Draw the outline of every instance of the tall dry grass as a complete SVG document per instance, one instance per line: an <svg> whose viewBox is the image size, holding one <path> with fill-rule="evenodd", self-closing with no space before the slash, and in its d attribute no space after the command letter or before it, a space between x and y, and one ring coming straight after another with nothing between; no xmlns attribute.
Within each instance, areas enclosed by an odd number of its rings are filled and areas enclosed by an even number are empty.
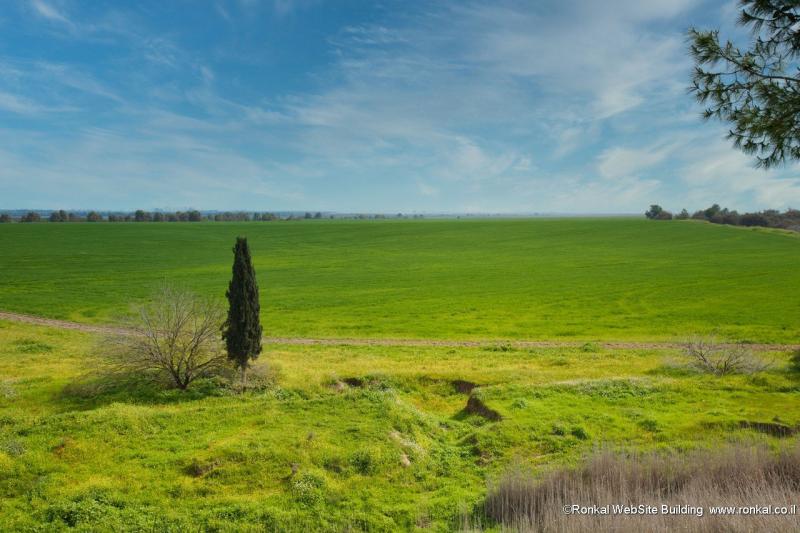
<svg viewBox="0 0 800 533"><path fill-rule="evenodd" d="M604 451L595 453L578 469L555 471L537 480L530 472L518 467L511 470L490 489L485 505L486 514L507 528L524 532L633 531L690 531L713 532L800 531L800 516L771 516L765 515L711 516L711 506L800 506L800 444L775 453L764 447L741 444L716 451L699 451L685 455L656 453L635 455ZM642 515L604 515L564 514L564 506L574 504L582 506L627 505L650 505L659 508L658 514ZM703 514L661 514L661 505L703 507Z"/></svg>

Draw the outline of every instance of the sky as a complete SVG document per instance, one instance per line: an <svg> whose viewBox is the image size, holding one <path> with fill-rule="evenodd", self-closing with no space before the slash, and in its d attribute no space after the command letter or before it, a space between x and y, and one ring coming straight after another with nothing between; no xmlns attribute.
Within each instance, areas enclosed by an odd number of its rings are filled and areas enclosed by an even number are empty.
<svg viewBox="0 0 800 533"><path fill-rule="evenodd" d="M686 31L690 26L719 29L736 40L747 36L735 25L736 3L707 0L544 0L540 1L168 0L132 2L85 2L78 0L8 0L0 11L0 208L115 209L319 210L344 212L561 213L640 213L653 202L673 210L693 210L717 203L741 210L800 207L800 174L797 164L764 171L729 144L726 124L701 121L700 107L687 92L692 64L687 52Z"/></svg>

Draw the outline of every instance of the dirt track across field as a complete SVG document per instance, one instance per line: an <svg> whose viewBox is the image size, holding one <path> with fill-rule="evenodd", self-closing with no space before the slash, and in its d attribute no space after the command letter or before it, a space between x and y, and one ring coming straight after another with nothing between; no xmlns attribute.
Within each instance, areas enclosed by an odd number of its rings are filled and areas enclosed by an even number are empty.
<svg viewBox="0 0 800 533"><path fill-rule="evenodd" d="M508 346L514 348L558 348L583 346L585 342L567 341L501 340L464 340L365 338L321 338L265 337L265 342L269 344L298 345L316 345L399 346L434 347L499 347ZM94 325L17 313L0 311L0 320L15 321L61 329L74 330L93 333L112 334L128 334L133 332L124 328L107 325ZM598 341L593 343L599 347L609 349L679 349L683 344L675 342ZM784 344L748 344L749 348L758 351L786 351L800 349L800 345Z"/></svg>

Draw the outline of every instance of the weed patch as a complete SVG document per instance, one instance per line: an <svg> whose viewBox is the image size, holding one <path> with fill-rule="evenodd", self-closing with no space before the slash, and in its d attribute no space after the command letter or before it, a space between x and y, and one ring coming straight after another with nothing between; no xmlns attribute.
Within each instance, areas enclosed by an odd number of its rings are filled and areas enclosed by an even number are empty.
<svg viewBox="0 0 800 533"><path fill-rule="evenodd" d="M51 352L55 349L52 345L33 339L20 339L11 343L15 347L16 351L20 353L32 354L41 353L47 353Z"/></svg>

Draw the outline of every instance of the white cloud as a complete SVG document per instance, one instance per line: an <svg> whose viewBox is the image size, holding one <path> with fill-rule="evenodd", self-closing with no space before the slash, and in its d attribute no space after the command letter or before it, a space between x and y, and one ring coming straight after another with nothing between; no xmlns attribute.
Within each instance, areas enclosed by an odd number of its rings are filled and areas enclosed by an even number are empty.
<svg viewBox="0 0 800 533"><path fill-rule="evenodd" d="M449 179L457 173L497 175L512 167L517 148L499 146L504 140L495 140L494 156L487 155L486 145L464 130L498 127L530 136L539 124L556 125L543 131L558 144L552 152L558 158L574 151L587 134L594 135L592 122L610 118L633 108L659 92L675 93L675 83L663 83L664 77L672 77L686 64L681 36L642 33L641 24L675 17L694 3L686 0L678 2L656 2L643 6L631 1L621 3L615 8L595 8L592 2L577 2L566 8L555 8L556 16L547 20L527 3L451 3L414 20L424 24L389 28L384 25L346 27L335 43L338 53L334 78L342 83L313 96L298 96L290 106L297 119L314 131L305 133L316 141L327 135L334 138L318 144L346 151L363 152L365 145L379 146L383 140L415 148L415 161L426 148L439 155L440 162L434 168L438 176Z"/></svg>
<svg viewBox="0 0 800 533"><path fill-rule="evenodd" d="M21 114L30 114L39 112L43 110L43 108L29 99L5 92L0 92L0 110Z"/></svg>
<svg viewBox="0 0 800 533"><path fill-rule="evenodd" d="M50 83L55 83L86 93L102 97L119 102L123 99L114 91L85 71L81 71L73 67L68 65L45 62L39 62L31 66L31 70L26 74L32 77L48 81Z"/></svg>
<svg viewBox="0 0 800 533"><path fill-rule="evenodd" d="M73 26L72 22L61 12L54 7L43 0L31 0L30 3L33 9L38 15L51 21L58 22L69 26Z"/></svg>
<svg viewBox="0 0 800 533"><path fill-rule="evenodd" d="M718 136L688 145L685 157L686 162L678 172L688 190L688 195L696 204L703 205L714 203L726 204L733 208L746 209L756 209L761 207L782 208L800 205L800 164L791 164L786 168L770 172L754 167L753 161L750 157L731 147L729 142Z"/></svg>
<svg viewBox="0 0 800 533"><path fill-rule="evenodd" d="M261 206L265 209L294 204L299 208L303 198L303 189L291 180L292 169L270 161L246 156L195 135L162 129L122 132L93 128L75 132L67 139L7 132L0 135L0 183L11 184L27 191L31 198L42 199L43 204L68 208L129 208L142 207L153 208L168 205L185 207L234 209ZM34 154L32 158L22 154Z"/></svg>
<svg viewBox="0 0 800 533"><path fill-rule="evenodd" d="M601 176L607 179L614 179L640 175L644 171L662 162L674 148L674 146L651 146L640 148L613 147L605 150L598 156L597 169Z"/></svg>
<svg viewBox="0 0 800 533"><path fill-rule="evenodd" d="M455 8L456 26L463 32L468 32L469 58L500 74L529 78L545 93L556 97L563 102L575 102L596 119L608 118L633 108L665 88L664 80L682 71L687 64L682 36L653 33L647 29L647 23L669 19L689 8L694 2L639 2L626 0L611 3L581 2L565 3L547 10L546 16L539 10L517 4L472 4ZM673 84L665 84L669 90L674 90Z"/></svg>
<svg viewBox="0 0 800 533"><path fill-rule="evenodd" d="M317 0L273 0L273 7L276 14L283 16L299 9L305 9L317 3ZM253 3L253 0L249 1Z"/></svg>
<svg viewBox="0 0 800 533"><path fill-rule="evenodd" d="M140 12L119 10L89 15L74 8L69 17L56 0L31 0L32 9L53 35L122 49L107 71L69 63L0 61L0 109L32 122L46 114L53 130L77 130L72 138L45 129L0 127L6 152L0 151L0 179L23 183L21 176L36 174L26 187L94 198L111 193L120 201L137 189L176 199L175 204L237 208L236 202L298 202L331 197L329 208L414 210L418 201L433 210L475 205L491 211L638 212L651 201L701 206L708 199L738 207L746 197L765 207L800 201L792 170L767 173L751 168L749 160L719 140L719 132L697 121L684 90L688 64L682 32L697 0L529 2L510 0L408 4L407 10L347 22L334 36L324 36L326 67L317 62L304 73L311 81L286 94L235 70L240 57L212 34L207 47L184 48L180 32L154 31ZM236 31L260 17L289 14L312 5L314 0L244 0L208 5L220 31ZM77 111L62 117L54 111Z"/></svg>

